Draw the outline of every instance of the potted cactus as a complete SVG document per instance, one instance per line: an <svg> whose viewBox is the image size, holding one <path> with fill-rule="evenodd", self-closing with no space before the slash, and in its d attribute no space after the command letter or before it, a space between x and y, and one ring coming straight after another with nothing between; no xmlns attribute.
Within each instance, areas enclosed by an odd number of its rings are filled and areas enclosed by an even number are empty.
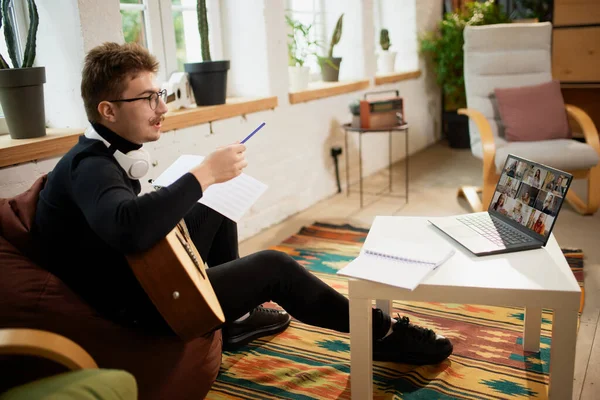
<svg viewBox="0 0 600 400"><path fill-rule="evenodd" d="M209 30L206 5L206 0L197 0L198 25L201 40L202 62L184 63L184 71L188 73L190 84L194 93L195 101L198 106L225 104L227 91L227 72L230 67L230 60L212 61L209 43Z"/></svg>
<svg viewBox="0 0 600 400"><path fill-rule="evenodd" d="M35 0L27 0L30 21L26 44L22 61L17 58L17 45L12 17L9 12L11 0L2 0L0 16L0 28L4 22L4 32L6 44L12 67L8 63L4 57L0 54L0 100L10 135L14 139L20 139L40 137L46 135L43 85L46 80L44 67L33 67L36 54L36 38L39 20Z"/></svg>
<svg viewBox="0 0 600 400"><path fill-rule="evenodd" d="M378 55L378 72L381 74L390 74L394 72L395 66L396 52L390 51L389 49L391 45L388 29L381 29L380 34L380 41L381 51Z"/></svg>
<svg viewBox="0 0 600 400"><path fill-rule="evenodd" d="M339 71L342 58L340 57L333 57L333 51L335 46L339 43L342 34L343 18L344 14L342 14L337 21L330 43L327 57L319 57L319 63L321 68L323 81L332 82L338 81L339 77Z"/></svg>

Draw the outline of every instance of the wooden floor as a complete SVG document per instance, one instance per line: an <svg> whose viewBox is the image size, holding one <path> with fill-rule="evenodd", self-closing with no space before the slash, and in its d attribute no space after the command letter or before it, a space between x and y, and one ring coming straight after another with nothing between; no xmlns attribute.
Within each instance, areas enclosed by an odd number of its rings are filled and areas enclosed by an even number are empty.
<svg viewBox="0 0 600 400"><path fill-rule="evenodd" d="M347 222L368 228L376 215L418 215L422 216L447 215L469 212L466 203L456 197L457 188L462 185L478 185L481 181L481 163L467 150L450 149L445 143L441 142L411 157L409 169L410 175L409 203L402 198L380 197L369 195L364 197L364 208L359 207L358 185L353 185L349 196L345 193L335 195L242 242L240 246L241 255L246 255L276 244L298 231L303 226L317 221L328 222ZM598 328L600 312L600 212L593 216L582 217L566 203L558 216L554 232L560 246L582 248L585 254L585 306L578 334L573 399L591 400L600 398L596 392L600 387L600 332ZM365 180L365 190L375 192L386 187L388 180L387 171L381 171ZM402 196L404 189L404 162L399 162L393 168L394 185L393 190ZM584 186L577 182L572 187L579 192Z"/></svg>

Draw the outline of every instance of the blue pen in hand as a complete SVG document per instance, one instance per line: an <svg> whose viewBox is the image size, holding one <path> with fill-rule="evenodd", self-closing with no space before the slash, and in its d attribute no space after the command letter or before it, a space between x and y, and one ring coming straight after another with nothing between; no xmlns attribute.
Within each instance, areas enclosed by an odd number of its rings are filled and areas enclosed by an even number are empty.
<svg viewBox="0 0 600 400"><path fill-rule="evenodd" d="M263 122L251 133L239 143L243 144L247 141L257 132L263 127L264 127L266 123L264 122Z"/></svg>

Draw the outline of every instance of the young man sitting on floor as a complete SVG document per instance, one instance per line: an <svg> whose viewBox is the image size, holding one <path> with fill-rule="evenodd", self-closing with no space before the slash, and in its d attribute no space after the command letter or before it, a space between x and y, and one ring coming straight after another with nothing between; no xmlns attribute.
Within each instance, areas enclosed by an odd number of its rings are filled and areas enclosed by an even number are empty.
<svg viewBox="0 0 600 400"><path fill-rule="evenodd" d="M296 318L304 323L349 333L349 304L346 298L313 275L286 254L274 251L262 251L239 259L237 229L234 222L197 202L211 184L227 181L239 175L246 166L244 145L236 143L215 150L199 165L169 186L140 196L141 186L139 180L146 171L131 167L131 159L144 158L142 144L160 139L162 121L166 112L165 93L155 86L154 77L158 67L157 61L146 49L134 44L106 43L91 50L86 57L82 75L81 93L91 126L48 176L48 180L39 198L34 229L40 248L44 267L55 274L99 311L116 322L154 334L173 334L136 279L125 258L125 254L147 250L170 232L184 218L193 241L209 268L207 274L226 318L223 330L225 348L236 348L256 338L281 332L290 324L288 313L260 307L264 302L275 301ZM410 324L407 317L392 319L377 308L373 310L374 359L416 364L440 363L453 352L451 341L427 329Z"/></svg>

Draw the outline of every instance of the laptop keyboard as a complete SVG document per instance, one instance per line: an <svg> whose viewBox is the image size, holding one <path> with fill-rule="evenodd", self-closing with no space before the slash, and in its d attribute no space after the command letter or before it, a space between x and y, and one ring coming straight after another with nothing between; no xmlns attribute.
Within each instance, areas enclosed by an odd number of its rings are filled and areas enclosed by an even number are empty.
<svg viewBox="0 0 600 400"><path fill-rule="evenodd" d="M487 214L474 214L457 217L457 219L461 222L496 244L502 246L506 246L523 243L531 242L532 239L511 226L498 220L494 220Z"/></svg>

